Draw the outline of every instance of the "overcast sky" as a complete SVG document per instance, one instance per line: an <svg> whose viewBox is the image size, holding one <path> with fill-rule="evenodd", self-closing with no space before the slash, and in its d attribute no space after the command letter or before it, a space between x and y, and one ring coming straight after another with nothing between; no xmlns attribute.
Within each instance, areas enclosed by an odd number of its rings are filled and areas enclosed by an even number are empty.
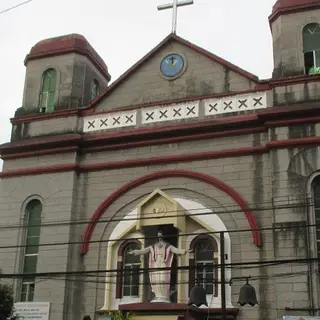
<svg viewBox="0 0 320 320"><path fill-rule="evenodd" d="M168 35L171 31L172 10L158 11L156 5L168 3L172 0L33 0L32 2L0 15L0 39L1 43L0 60L1 115L0 120L0 143L6 142L10 139L11 126L9 120L14 114L15 110L21 106L25 72L23 61L26 55L34 44L43 39L70 33L78 33L83 34L106 62L113 82L124 72ZM194 0L194 5L179 8L177 34L182 37L224 58L263 79L271 76L273 66L272 55L272 41L268 18L275 0ZM24 0L0 0L0 11L4 10Z"/></svg>

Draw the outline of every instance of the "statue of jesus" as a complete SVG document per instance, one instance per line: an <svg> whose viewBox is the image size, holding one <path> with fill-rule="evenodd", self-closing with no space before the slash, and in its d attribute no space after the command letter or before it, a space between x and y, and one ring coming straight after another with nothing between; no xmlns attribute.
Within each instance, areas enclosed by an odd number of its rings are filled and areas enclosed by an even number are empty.
<svg viewBox="0 0 320 320"><path fill-rule="evenodd" d="M179 255L183 255L192 251L181 250L175 247L167 242L163 240L163 235L160 230L157 235L159 240L154 244L140 250L134 250L130 252L130 254L137 255L144 255L149 254L149 276L152 289L155 297L151 302L170 302L170 287L171 269L170 271L174 254ZM169 268L166 270L159 270L151 271L155 268Z"/></svg>

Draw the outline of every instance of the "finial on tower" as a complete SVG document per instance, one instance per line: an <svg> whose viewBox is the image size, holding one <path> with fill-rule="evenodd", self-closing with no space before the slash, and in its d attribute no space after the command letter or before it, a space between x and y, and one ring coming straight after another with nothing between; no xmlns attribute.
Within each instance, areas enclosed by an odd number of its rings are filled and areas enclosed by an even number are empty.
<svg viewBox="0 0 320 320"><path fill-rule="evenodd" d="M178 7L182 6L191 5L195 2L192 0L180 0L182 1L177 0L173 0L173 3L169 4L160 5L157 7L159 11L160 10L173 9L172 26L172 33L176 34L177 24L177 17Z"/></svg>

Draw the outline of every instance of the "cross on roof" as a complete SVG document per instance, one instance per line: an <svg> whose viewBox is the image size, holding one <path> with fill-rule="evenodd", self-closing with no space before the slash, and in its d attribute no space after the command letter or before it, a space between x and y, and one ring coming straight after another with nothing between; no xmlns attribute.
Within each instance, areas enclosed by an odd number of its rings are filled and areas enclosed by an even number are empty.
<svg viewBox="0 0 320 320"><path fill-rule="evenodd" d="M159 11L160 10L173 9L172 26L172 33L176 33L177 25L177 8L181 6L191 5L195 2L192 0L180 0L182 1L177 0L173 0L173 3L169 4L160 5L157 7Z"/></svg>

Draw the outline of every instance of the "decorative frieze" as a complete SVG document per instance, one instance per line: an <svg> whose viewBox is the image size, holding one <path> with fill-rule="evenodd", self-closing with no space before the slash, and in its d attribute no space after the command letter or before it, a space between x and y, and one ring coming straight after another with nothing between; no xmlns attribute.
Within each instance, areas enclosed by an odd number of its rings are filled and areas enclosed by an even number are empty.
<svg viewBox="0 0 320 320"><path fill-rule="evenodd" d="M204 117L218 115L263 109L267 107L267 103L266 92L256 92L258 93L245 94L220 98L214 98L201 101L196 101L184 103L151 107L129 111L109 113L85 117L83 127L83 132L90 132L114 129L120 128L141 126L149 124L169 122L178 120L195 119L200 117Z"/></svg>
<svg viewBox="0 0 320 320"><path fill-rule="evenodd" d="M204 101L205 116L215 115L222 114L252 110L262 109L267 107L266 94L265 92L261 93L255 93L243 95L236 96L226 97L219 99L209 99Z"/></svg>
<svg viewBox="0 0 320 320"><path fill-rule="evenodd" d="M142 114L142 124L170 121L186 119L199 117L199 101L192 103L162 106L150 108L146 108L141 110Z"/></svg>
<svg viewBox="0 0 320 320"><path fill-rule="evenodd" d="M125 127L136 126L137 122L137 110L131 111L114 113L104 114L93 116L91 116L84 118L84 126L83 131L88 132L113 129Z"/></svg>

